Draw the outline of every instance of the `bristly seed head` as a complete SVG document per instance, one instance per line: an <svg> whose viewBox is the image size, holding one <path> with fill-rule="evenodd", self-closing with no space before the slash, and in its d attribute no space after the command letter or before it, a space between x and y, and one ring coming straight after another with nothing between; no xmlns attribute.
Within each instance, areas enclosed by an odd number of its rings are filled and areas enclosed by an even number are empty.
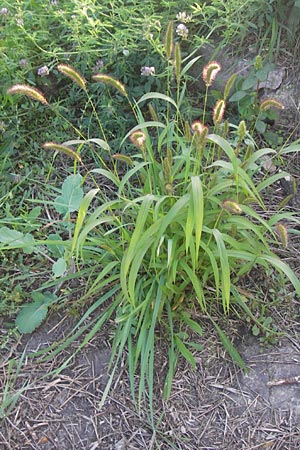
<svg viewBox="0 0 300 450"><path fill-rule="evenodd" d="M285 108L283 104L280 102L272 98L268 99L266 99L261 102L260 105L260 111L265 111L271 108L272 107L277 109L281 109L283 110Z"/></svg>
<svg viewBox="0 0 300 450"><path fill-rule="evenodd" d="M243 213L243 212L239 204L236 202L232 200L224 200L222 203L222 208L229 212L233 214L237 214L239 215Z"/></svg>
<svg viewBox="0 0 300 450"><path fill-rule="evenodd" d="M125 88L123 84L119 81L112 77L108 75L102 74L95 74L97 75L93 75L92 78L94 81L101 82L103 83L111 86L118 90L120 93L126 97L127 97L127 93Z"/></svg>
<svg viewBox="0 0 300 450"><path fill-rule="evenodd" d="M139 130L134 132L130 135L130 139L133 144L137 147L139 148L143 148L146 140L146 135L143 131Z"/></svg>
<svg viewBox="0 0 300 450"><path fill-rule="evenodd" d="M221 99L216 102L213 112L213 121L216 126L218 124L222 121L224 114L226 106L225 100Z"/></svg>
<svg viewBox="0 0 300 450"><path fill-rule="evenodd" d="M207 128L201 121L197 120L192 123L192 127L191 127L195 135L199 135Z"/></svg>
<svg viewBox="0 0 300 450"><path fill-rule="evenodd" d="M218 73L221 69L221 65L217 62L216 61L212 61L205 65L202 72L202 77L207 87L211 86L216 77Z"/></svg>
<svg viewBox="0 0 300 450"><path fill-rule="evenodd" d="M65 75L74 81L78 86L84 90L86 90L86 81L75 69L70 66L66 64L59 64L57 67L58 70Z"/></svg>
<svg viewBox="0 0 300 450"><path fill-rule="evenodd" d="M50 149L56 151L61 152L65 154L70 157L79 162L82 162L82 160L79 154L72 148L62 144L60 144L53 142L47 142L43 144L43 148L46 150Z"/></svg>
<svg viewBox="0 0 300 450"><path fill-rule="evenodd" d="M194 134L194 140L196 147L205 149L204 148L207 140L208 130L209 132L208 127L204 125L201 121L197 120L193 122L191 127Z"/></svg>
<svg viewBox="0 0 300 450"><path fill-rule="evenodd" d="M241 142L243 140L246 135L247 131L246 124L244 120L243 120L241 121L240 122L237 130L237 134Z"/></svg>
<svg viewBox="0 0 300 450"><path fill-rule="evenodd" d="M23 94L46 105L48 105L48 103L46 99L42 93L37 89L27 85L17 84L7 90L7 93L12 95L17 94Z"/></svg>
<svg viewBox="0 0 300 450"><path fill-rule="evenodd" d="M277 223L275 227L276 232L280 241L286 249L288 246L288 231L286 226L280 223Z"/></svg>

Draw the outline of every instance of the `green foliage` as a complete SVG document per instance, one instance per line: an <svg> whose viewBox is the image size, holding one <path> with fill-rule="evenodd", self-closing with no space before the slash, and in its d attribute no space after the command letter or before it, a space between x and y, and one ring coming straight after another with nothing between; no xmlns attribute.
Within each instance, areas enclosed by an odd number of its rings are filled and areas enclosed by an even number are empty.
<svg viewBox="0 0 300 450"><path fill-rule="evenodd" d="M0 396L0 419L3 419L11 414L15 407L21 395L25 392L29 385L26 381L21 388L17 389L15 386L17 382L22 366L25 355L25 350L21 356L18 362L14 357L9 361L7 369L4 389Z"/></svg>
<svg viewBox="0 0 300 450"><path fill-rule="evenodd" d="M18 315L16 319L16 324L18 328L21 333L30 333L36 329L40 325L47 315L48 309L50 305L57 301L57 296L48 291L43 294L38 292L33 292L32 295L33 302L25 305L21 310Z"/></svg>
<svg viewBox="0 0 300 450"><path fill-rule="evenodd" d="M0 242L10 248L22 248L25 253L32 253L34 250L33 244L34 240L31 234L27 233L25 235L21 232L9 228L5 226L0 228Z"/></svg>
<svg viewBox="0 0 300 450"><path fill-rule="evenodd" d="M268 63L263 65L260 56L257 56L254 60L247 76L246 77L236 76L234 92L229 99L237 109L237 117L234 121L238 123L241 120L246 120L248 125L251 130L251 133L256 132L262 135L266 141L271 145L278 145L280 142L280 136L275 135L272 131L269 130L269 124L273 123L277 116L276 110L272 107L264 109L259 99L259 91L261 84L267 81L270 71L274 69L274 65ZM274 106L276 107L280 109L284 106L279 104Z"/></svg>
<svg viewBox="0 0 300 450"><path fill-rule="evenodd" d="M79 173L75 175L71 175L67 177L62 186L62 194L55 199L54 205L56 210L61 214L66 215L70 213L78 210L82 200L83 196L83 190L81 187L82 181L82 177Z"/></svg>
<svg viewBox="0 0 300 450"><path fill-rule="evenodd" d="M276 255L274 248L281 245L276 233L276 224L283 220L280 213L265 217L264 190L285 176L285 172L270 176L261 174L265 156L272 159L276 151L271 149L257 149L247 127L247 119L253 124L252 112L244 111L245 124L239 127L224 119L220 112L213 126L206 113L207 91L204 100L205 109L198 112L203 121L192 122L189 114L185 114L184 100L188 83L188 69L198 58L191 54L183 59L177 42L173 55L172 28L171 24L167 28L165 44L148 35L148 41L154 49L158 67L162 68L160 76L148 75L165 86L165 94L150 89L151 84L143 91L128 88L125 68L121 79L117 78L118 64L113 76L104 74L94 78L95 83L84 83L84 89L79 89L78 83L69 88L70 99L51 106L39 104L43 116L53 117L60 128L64 122L77 135L75 140L46 146L48 152L52 149L73 165L61 188L50 188L44 180L50 200L40 199L55 215L55 220L49 219L41 237L37 231L24 231L23 224L7 223L0 229L0 250L21 248L44 256L52 263L46 286L58 286L72 278L80 278L84 285L81 302L93 302L67 338L55 351L61 350L85 331L86 335L77 352L113 316L116 326L112 348L111 375L101 402L105 401L123 351L127 347L131 390L140 405L143 396L149 395L150 409L153 402L155 349L159 338L167 345L168 365L164 391L167 397L170 393L177 360L180 354L195 368L197 344L190 342L189 332L202 334L202 327L193 317L194 310L207 317L214 313L212 321L225 348L239 366L246 369L240 356L218 323L215 314L228 315L233 305L247 311L238 289L241 280L254 266L266 271L272 268L292 284L296 292L300 295L300 283L293 271ZM79 12L79 2L74 3L75 18L69 26L78 28L75 36L82 51L89 42L96 53L97 31L102 15L89 4ZM43 294L32 294L33 300L20 311L16 322L21 332L30 332L42 322L50 305L57 301L55 295L47 291ZM115 60L120 53L120 34L112 35L107 17L103 16L103 41ZM242 85L240 91L249 93L262 75L255 70L253 79ZM109 125L106 99L114 110L112 122L119 111L116 128ZM56 73L65 90L71 79L63 80L63 73ZM140 376L136 393L134 377L138 370ZM70 107L78 98L80 102L73 113ZM135 51L135 44L127 31L128 42ZM298 223L291 212L284 217ZM137 31L141 24L138 20L133 29ZM87 61L81 62L82 69L87 68ZM37 44L38 32L32 38ZM111 41L117 47L112 52ZM76 49L74 56L76 64L78 54ZM62 56L60 49L54 57ZM74 150L67 150L69 145L74 146ZM121 17L122 7L116 15ZM116 5L111 1L112 12ZM93 314L93 320L85 322Z"/></svg>

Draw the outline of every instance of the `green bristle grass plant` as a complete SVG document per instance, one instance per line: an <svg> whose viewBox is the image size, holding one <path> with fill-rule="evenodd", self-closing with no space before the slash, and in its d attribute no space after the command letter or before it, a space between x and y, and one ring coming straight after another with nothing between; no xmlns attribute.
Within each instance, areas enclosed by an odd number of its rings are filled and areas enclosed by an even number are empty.
<svg viewBox="0 0 300 450"><path fill-rule="evenodd" d="M155 350L159 340L163 338L167 346L168 369L164 383L164 396L169 397L178 356L184 357L195 369L196 363L193 344L181 330L183 326L199 335L203 334L202 323L194 318L195 310L214 326L221 341L237 365L245 370L245 364L218 321L218 317L227 317L233 306L247 312L260 330L267 327L253 316L240 290L241 280L256 266L267 272L274 270L300 294L300 282L290 267L276 255L276 248L287 244L291 225L286 228L285 221L299 223L296 214L278 212L271 216L265 213L263 191L288 174L284 171L274 174L263 171L264 157L272 158L292 151L289 146L278 151L268 148L258 149L244 121L239 127L232 125L226 114L226 100L233 82L230 78L223 98L218 98L211 123L206 112L206 97L217 73L221 68L215 60L207 63L202 75L207 87L199 106L198 118L185 117L181 110L187 86L186 78L187 66L191 66L190 58L182 58L179 43L174 44L173 23L167 27L164 49L167 83L167 93L148 92L137 100L128 94L125 84L112 76L100 73L93 76L93 82L105 84L107 88L118 92L126 102L125 112L137 123L121 137L119 149L111 147L96 107L90 107L99 124L99 135L90 139L82 130L73 141L44 143L44 149L60 153L73 162L72 172L65 180L61 190L56 189L57 198L46 202L57 212L56 232L46 239L37 239L35 235L6 225L0 228L1 251L19 248L29 254L48 250L52 263L52 277L33 296L33 302L24 306L16 319L20 331L30 332L43 321L49 308L58 302L58 286L73 278L85 279L84 289L80 296L81 303L89 302L89 307L65 341L58 343L52 354L62 350L81 334L87 331L78 352L111 317L115 322L110 369L111 375L100 404L105 402L122 354L126 348L132 395L140 406L144 398L153 408ZM71 66L59 65L58 70L75 83L93 105L89 92L90 87L83 76ZM24 94L41 103L45 109L51 108L42 93L20 85L9 88L8 94ZM99 153L98 166L94 167L87 163L86 145L96 145ZM45 359L51 357L42 350L37 354ZM137 392L135 388L135 376L138 372L139 377ZM293 151L299 152L300 146L294 146ZM62 370L73 356L55 373ZM104 186L109 186L110 196Z"/></svg>

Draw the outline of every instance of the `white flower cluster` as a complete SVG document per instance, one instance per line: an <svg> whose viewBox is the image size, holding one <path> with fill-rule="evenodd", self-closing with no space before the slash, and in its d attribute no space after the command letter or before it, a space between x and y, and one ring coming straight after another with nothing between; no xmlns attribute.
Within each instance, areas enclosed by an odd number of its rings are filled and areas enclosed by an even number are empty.
<svg viewBox="0 0 300 450"><path fill-rule="evenodd" d="M192 17L191 15L187 15L186 12L181 12L179 13L178 13L176 17L178 21L185 23L187 23L192 21Z"/></svg>
<svg viewBox="0 0 300 450"><path fill-rule="evenodd" d="M9 10L5 7L4 7L0 9L0 15L5 16L7 16L9 14Z"/></svg>
<svg viewBox="0 0 300 450"><path fill-rule="evenodd" d="M189 31L188 30L186 26L182 23L178 25L176 29L176 34L180 36L184 39L187 39Z"/></svg>

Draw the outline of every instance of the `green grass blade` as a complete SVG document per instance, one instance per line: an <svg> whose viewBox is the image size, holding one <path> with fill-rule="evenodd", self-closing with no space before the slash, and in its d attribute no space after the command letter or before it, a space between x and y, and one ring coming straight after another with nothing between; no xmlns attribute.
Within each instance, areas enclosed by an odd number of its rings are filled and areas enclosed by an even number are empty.
<svg viewBox="0 0 300 450"><path fill-rule="evenodd" d="M212 231L216 241L218 249L218 256L220 261L221 271L222 294L222 298L223 308L225 312L229 312L230 298L230 290L231 286L230 273L230 269L227 251L224 243L222 235L219 230L215 229Z"/></svg>
<svg viewBox="0 0 300 450"><path fill-rule="evenodd" d="M91 202L95 196L99 191L99 189L91 189L85 196L82 200L79 208L76 223L72 241L71 246L70 256L71 258L73 254L76 246L79 233L81 229ZM77 251L77 255L78 257L78 253Z"/></svg>
<svg viewBox="0 0 300 450"><path fill-rule="evenodd" d="M140 163L139 163L133 168L126 172L121 181L119 184L118 195L122 195L122 193L124 190L125 185L129 182L130 178L142 169L143 167L148 166L151 164L148 162L142 162Z"/></svg>
<svg viewBox="0 0 300 450"><path fill-rule="evenodd" d="M248 370L247 367L236 348L233 345L226 335L212 318L210 316L210 319L212 322L217 331L222 343L224 347L231 357L234 362L245 372L249 371Z"/></svg>
<svg viewBox="0 0 300 450"><path fill-rule="evenodd" d="M288 265L276 256L268 255L263 255L258 258L258 263L259 263L263 260L267 262L277 269L280 272L284 273L293 285L298 296L299 294L300 296L300 282L295 273Z"/></svg>
<svg viewBox="0 0 300 450"><path fill-rule="evenodd" d="M165 399L168 399L170 395L172 386L177 358L175 351L174 332L173 316L171 309L170 303L167 299L166 303L166 307L168 316L168 324L169 328L170 336L169 335L170 340L168 352L168 372L165 381L163 394Z"/></svg>
<svg viewBox="0 0 300 450"><path fill-rule="evenodd" d="M183 259L179 265L185 271L191 282L195 291L197 298L198 301L202 311L206 311L206 307L204 293L198 277L193 271L186 263Z"/></svg>
<svg viewBox="0 0 300 450"><path fill-rule="evenodd" d="M203 223L204 211L204 199L201 181L199 177L192 177L192 181L191 192L193 203L194 218L195 240L195 248L196 260L198 260L198 256L199 252L201 239Z"/></svg>
<svg viewBox="0 0 300 450"><path fill-rule="evenodd" d="M257 189L258 192L260 192L264 190L267 187L273 184L277 181L286 177L288 177L291 175L288 173L283 171L281 172L280 172L271 176L268 176L268 178L258 184Z"/></svg>
<svg viewBox="0 0 300 450"><path fill-rule="evenodd" d="M151 93L144 94L137 102L137 104L147 100L158 99L163 100L170 103L178 110L178 108L176 102L170 97L164 94L163 94L156 92L149 92ZM160 124L160 122L156 122L156 123ZM156 126L158 126L157 124Z"/></svg>

